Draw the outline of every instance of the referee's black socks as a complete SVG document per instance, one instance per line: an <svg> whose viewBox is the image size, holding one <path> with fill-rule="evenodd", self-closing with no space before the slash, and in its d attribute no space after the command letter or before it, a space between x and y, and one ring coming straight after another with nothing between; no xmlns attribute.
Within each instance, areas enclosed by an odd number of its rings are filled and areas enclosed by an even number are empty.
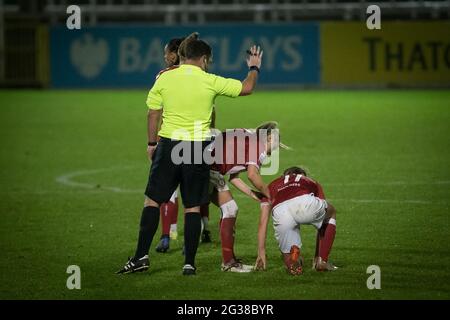
<svg viewBox="0 0 450 320"><path fill-rule="evenodd" d="M136 250L135 258L138 259L148 254L153 238L157 230L159 222L160 213L160 209L156 207L148 206L143 209L141 217L140 226L137 249Z"/></svg>
<svg viewBox="0 0 450 320"><path fill-rule="evenodd" d="M201 230L201 217L200 212L189 212L191 213L186 213L185 218L184 232L185 248L185 264L189 264L195 267L195 257L197 250L200 238Z"/></svg>

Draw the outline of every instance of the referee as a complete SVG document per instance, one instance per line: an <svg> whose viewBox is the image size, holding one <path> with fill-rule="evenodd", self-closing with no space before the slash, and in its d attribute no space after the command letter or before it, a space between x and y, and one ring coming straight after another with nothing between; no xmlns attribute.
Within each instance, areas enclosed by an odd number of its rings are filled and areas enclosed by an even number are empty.
<svg viewBox="0 0 450 320"><path fill-rule="evenodd" d="M145 200L140 222L140 228L136 253L118 273L122 274L148 270L149 266L149 259L148 255L152 240L158 228L160 213L159 207L161 203L167 202L179 184L185 212L184 238L185 248L185 262L182 275L195 275L195 257L201 231L200 206L209 202L209 166L203 157L204 152L210 141L210 126L214 101L218 95L232 97L243 96L251 94L256 84L263 54L259 47L253 46L248 53L247 63L249 70L246 78L242 82L234 79L227 79L207 72L212 56L212 49L204 40L192 39L185 44L185 60L182 65L168 68L158 76L148 95L147 104L149 108L148 119L148 154L152 162L148 183L145 192ZM174 161L180 149L183 162ZM163 121L160 132L157 127L162 116Z"/></svg>

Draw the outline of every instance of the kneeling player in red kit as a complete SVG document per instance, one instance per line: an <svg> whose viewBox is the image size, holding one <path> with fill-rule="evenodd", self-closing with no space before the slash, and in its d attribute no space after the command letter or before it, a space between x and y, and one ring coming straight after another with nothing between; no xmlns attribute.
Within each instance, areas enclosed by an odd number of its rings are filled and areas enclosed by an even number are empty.
<svg viewBox="0 0 450 320"><path fill-rule="evenodd" d="M299 225L310 224L317 228L316 252L313 263L313 269L320 271L333 271L338 269L327 260L334 241L336 230L336 210L325 198L321 185L317 182L307 177L306 172L297 166L285 170L282 176L276 179L269 184L271 203L264 198L261 203L261 213L258 234L258 256L255 267L257 269L266 269L265 241L270 212L272 212L275 235L282 253L284 262L288 272L293 275L303 274L303 258L300 251L301 243Z"/></svg>

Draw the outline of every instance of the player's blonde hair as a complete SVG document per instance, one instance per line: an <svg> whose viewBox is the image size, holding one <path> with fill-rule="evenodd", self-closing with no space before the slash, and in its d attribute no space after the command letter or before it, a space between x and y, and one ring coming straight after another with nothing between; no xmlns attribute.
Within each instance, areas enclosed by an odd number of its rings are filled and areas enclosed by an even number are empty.
<svg viewBox="0 0 450 320"><path fill-rule="evenodd" d="M269 121L264 123L263 123L256 128L256 133L259 133L260 130L267 130L267 134L270 135L272 130L278 129L278 123L274 121Z"/></svg>
<svg viewBox="0 0 450 320"><path fill-rule="evenodd" d="M278 130L279 132L279 126L278 122L274 121L269 121L263 123L256 128L256 133L258 134L260 130L267 130L267 137L270 137L272 132L272 130ZM292 148L286 145L281 142L281 137L278 131L278 140L279 147L280 147L287 150L292 150Z"/></svg>
<svg viewBox="0 0 450 320"><path fill-rule="evenodd" d="M308 176L307 175L306 171L303 168L295 166L286 169L283 174L285 177L285 175L296 174L300 174L304 176Z"/></svg>

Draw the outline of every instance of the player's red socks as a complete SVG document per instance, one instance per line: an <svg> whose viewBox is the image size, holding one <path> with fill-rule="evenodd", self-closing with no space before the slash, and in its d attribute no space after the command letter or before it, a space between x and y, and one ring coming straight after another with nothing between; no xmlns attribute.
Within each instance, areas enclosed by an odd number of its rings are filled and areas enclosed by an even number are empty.
<svg viewBox="0 0 450 320"><path fill-rule="evenodd" d="M171 206L170 212L169 215L171 218L171 223L172 225L176 225L177 224L178 214L178 198L175 198L175 202L170 202Z"/></svg>
<svg viewBox="0 0 450 320"><path fill-rule="evenodd" d="M325 224L324 223L319 231L319 255L322 259L324 261L328 261L328 258L335 238L336 230L336 220L332 218L326 223Z"/></svg>
<svg viewBox="0 0 450 320"><path fill-rule="evenodd" d="M161 204L160 209L161 218L162 230L162 235L165 236L169 236L171 224L176 224L178 213L178 204L170 201L169 202Z"/></svg>
<svg viewBox="0 0 450 320"><path fill-rule="evenodd" d="M226 264L234 259L234 238L236 218L225 218L221 220L220 231L222 249L222 253L223 261Z"/></svg>
<svg viewBox="0 0 450 320"><path fill-rule="evenodd" d="M164 203L160 205L160 210L162 229L162 234L163 236L166 235L168 236L170 232L171 218L172 218L170 214L170 207L169 203Z"/></svg>

